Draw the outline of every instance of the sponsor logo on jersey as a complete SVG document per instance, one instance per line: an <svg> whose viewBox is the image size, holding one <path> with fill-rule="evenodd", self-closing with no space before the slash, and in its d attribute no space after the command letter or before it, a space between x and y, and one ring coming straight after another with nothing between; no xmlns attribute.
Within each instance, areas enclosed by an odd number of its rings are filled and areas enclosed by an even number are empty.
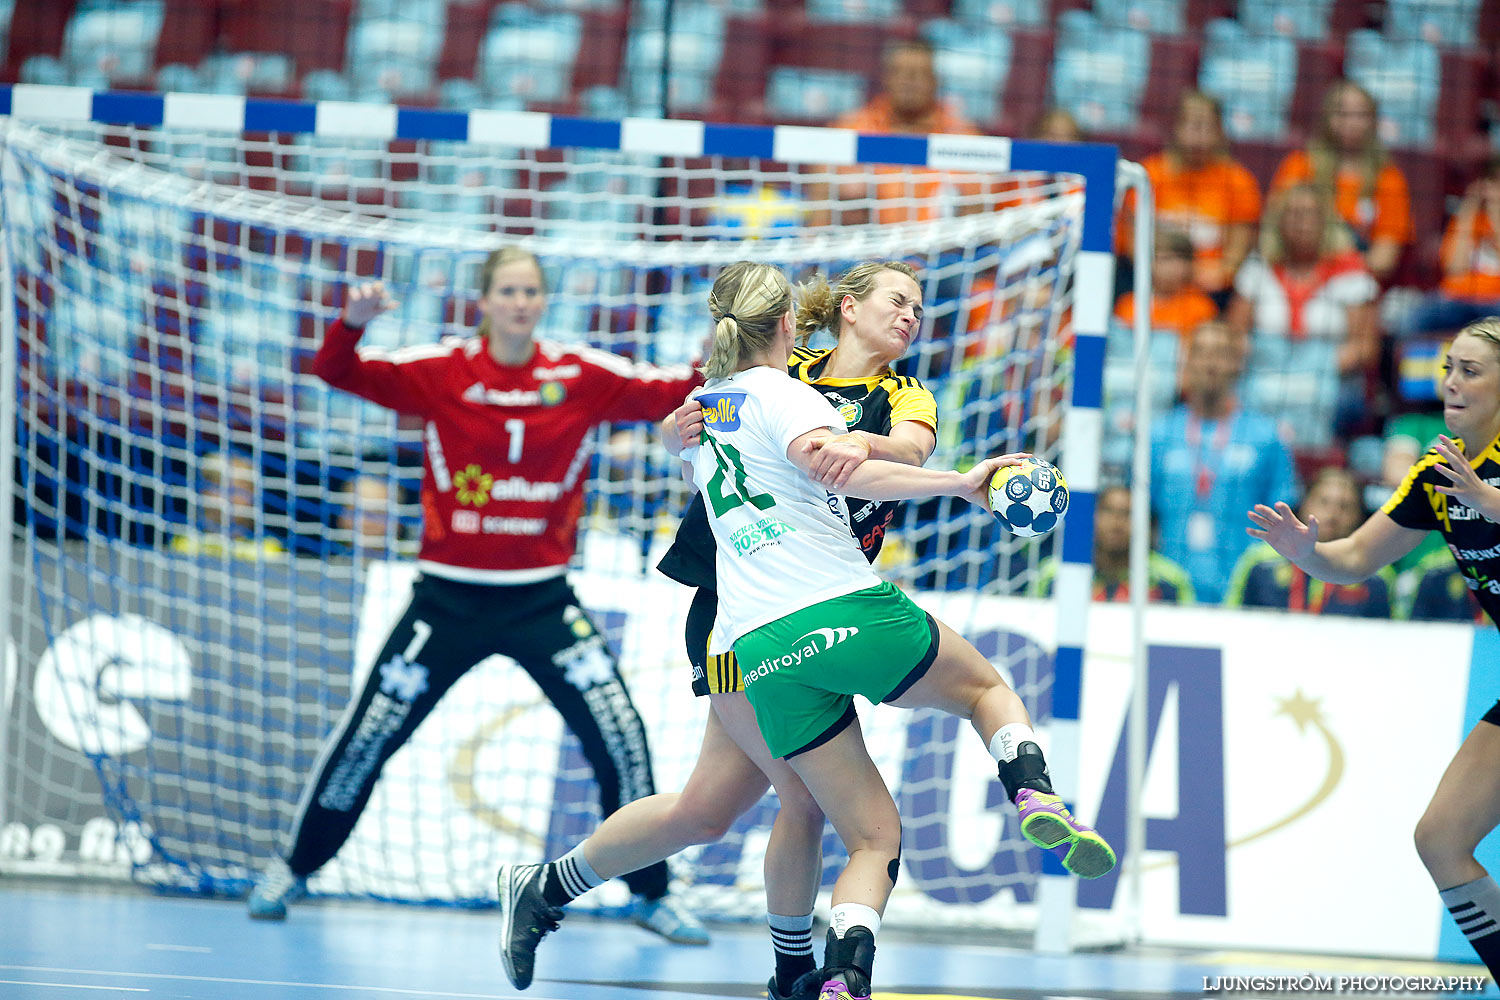
<svg viewBox="0 0 1500 1000"><path fill-rule="evenodd" d="M553 501L560 497L563 491L563 484L559 482L533 482L517 476L512 476L507 478L494 480L489 490L489 497L497 501L510 500L537 502Z"/></svg>
<svg viewBox="0 0 1500 1000"><path fill-rule="evenodd" d="M489 389L479 382L475 382L460 396L465 402L477 404L504 406L527 406L548 405L539 390L505 390Z"/></svg>
<svg viewBox="0 0 1500 1000"><path fill-rule="evenodd" d="M538 536L545 532L548 522L546 518L528 518L491 515L482 517L477 511L460 509L453 511L451 521L452 530L456 533L468 534Z"/></svg>
<svg viewBox="0 0 1500 1000"><path fill-rule="evenodd" d="M560 381L546 381L541 384L538 391L542 405L550 407L560 404L566 397L566 386Z"/></svg>
<svg viewBox="0 0 1500 1000"><path fill-rule="evenodd" d="M466 506L481 507L488 503L495 479L491 474L484 472L478 464L469 464L466 468L453 475L453 483L457 500Z"/></svg>
<svg viewBox="0 0 1500 1000"><path fill-rule="evenodd" d="M792 650L779 656L763 660L754 668L743 672L744 683L748 685L784 667L794 666L834 647L859 633L859 628L850 626L816 628L798 638Z"/></svg>
<svg viewBox="0 0 1500 1000"><path fill-rule="evenodd" d="M740 411L747 394L743 392L707 392L699 395L698 399L702 406L705 425L718 431L734 431L741 427L741 416Z"/></svg>
<svg viewBox="0 0 1500 1000"><path fill-rule="evenodd" d="M468 534L480 534L480 516L476 511L468 510L456 510L452 512L451 525L452 529L455 533Z"/></svg>
<svg viewBox="0 0 1500 1000"><path fill-rule="evenodd" d="M579 377L582 373L581 365L576 364L568 364L550 368L540 367L533 369L532 376L539 380L553 380Z"/></svg>
<svg viewBox="0 0 1500 1000"><path fill-rule="evenodd" d="M738 556L748 555L766 545L776 543L780 536L795 531L793 526L774 518L764 518L754 523L738 529L731 535L730 540Z"/></svg>

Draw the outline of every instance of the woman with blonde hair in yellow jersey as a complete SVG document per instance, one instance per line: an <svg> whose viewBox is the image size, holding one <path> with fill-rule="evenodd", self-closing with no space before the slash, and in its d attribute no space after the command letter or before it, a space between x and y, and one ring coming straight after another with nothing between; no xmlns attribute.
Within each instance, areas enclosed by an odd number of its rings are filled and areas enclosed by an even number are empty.
<svg viewBox="0 0 1500 1000"><path fill-rule="evenodd" d="M1335 584L1358 583L1411 552L1433 530L1441 533L1484 611L1500 622L1500 488L1490 484L1500 481L1500 317L1488 317L1461 329L1446 353L1441 389L1446 427L1456 437L1440 436L1432 449L1415 463L1389 500L1348 536L1321 542L1316 516L1302 522L1286 502L1256 505L1249 513L1249 534L1262 540L1308 575ZM1500 977L1500 886L1475 858L1476 845L1500 823L1500 705L1498 701L1471 730L1445 771L1415 831L1416 849L1450 914L1493 976Z"/></svg>

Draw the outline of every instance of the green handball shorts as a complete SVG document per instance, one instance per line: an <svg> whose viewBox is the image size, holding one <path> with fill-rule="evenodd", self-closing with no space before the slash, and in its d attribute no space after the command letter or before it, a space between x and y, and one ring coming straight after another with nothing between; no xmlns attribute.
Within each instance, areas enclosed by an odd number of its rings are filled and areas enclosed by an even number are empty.
<svg viewBox="0 0 1500 1000"><path fill-rule="evenodd" d="M747 633L735 642L735 654L761 731L773 756L782 759L810 750L832 739L856 719L853 696L860 695L875 703L897 699L928 671L937 654L939 639L936 621L891 583L886 583L809 606Z"/></svg>

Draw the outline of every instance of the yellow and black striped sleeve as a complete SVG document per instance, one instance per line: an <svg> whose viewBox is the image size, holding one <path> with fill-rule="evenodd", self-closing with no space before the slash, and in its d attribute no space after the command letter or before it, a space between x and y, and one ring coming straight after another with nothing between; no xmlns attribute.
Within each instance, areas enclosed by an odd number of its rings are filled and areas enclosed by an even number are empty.
<svg viewBox="0 0 1500 1000"><path fill-rule="evenodd" d="M1429 471L1443 459L1434 451L1425 455L1414 464L1391 496L1380 509L1400 526L1420 530L1441 530L1443 517L1446 513L1447 497L1433 488L1437 474Z"/></svg>
<svg viewBox="0 0 1500 1000"><path fill-rule="evenodd" d="M891 410L890 420L892 427L903 421L911 420L925 424L936 433L938 429L938 420L935 397L917 378L906 376L893 376L886 381L890 388L889 395Z"/></svg>

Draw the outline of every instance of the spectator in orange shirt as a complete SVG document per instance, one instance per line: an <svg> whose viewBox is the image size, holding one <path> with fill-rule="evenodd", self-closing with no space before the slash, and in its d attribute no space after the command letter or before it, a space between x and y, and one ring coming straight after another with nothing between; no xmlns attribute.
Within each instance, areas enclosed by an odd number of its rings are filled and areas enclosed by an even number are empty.
<svg viewBox="0 0 1500 1000"><path fill-rule="evenodd" d="M1219 102L1200 91L1188 90L1179 97L1172 133L1166 149L1143 160L1154 191L1157 225L1178 227L1189 235L1195 251L1193 280L1222 307L1227 298L1234 274L1253 247L1262 206L1260 188L1250 171L1229 155ZM1133 257L1133 226L1125 222L1119 227L1121 252ZM1123 215L1128 221L1134 206L1134 191L1127 194Z"/></svg>
<svg viewBox="0 0 1500 1000"><path fill-rule="evenodd" d="M1335 82L1324 97L1321 119L1306 148L1289 154L1279 166L1270 186L1273 194L1301 182L1310 182L1327 192L1349 228L1370 272L1383 284L1389 281L1400 261L1403 249L1413 238L1413 223L1408 182L1379 140L1376 130L1378 107L1373 97L1355 82L1342 80Z"/></svg>
<svg viewBox="0 0 1500 1000"><path fill-rule="evenodd" d="M1455 331L1478 319L1500 312L1500 155L1494 155L1486 162L1480 174L1468 187L1457 212L1447 223L1441 247L1442 278L1439 290L1420 303L1402 325L1402 334L1435 331Z"/></svg>
<svg viewBox="0 0 1500 1000"><path fill-rule="evenodd" d="M1193 283L1195 253L1191 238L1180 229L1164 228L1157 231L1153 257L1151 311L1151 326L1153 330L1170 330L1176 333L1184 347L1195 329L1201 324L1218 316L1219 310L1211 298ZM1135 321L1135 301L1133 292L1127 292L1116 304L1115 317L1128 327Z"/></svg>
<svg viewBox="0 0 1500 1000"><path fill-rule="evenodd" d="M978 129L939 99L933 47L923 40L899 40L889 45L883 58L882 91L861 108L834 121L833 127L876 133L924 135L938 133L978 135ZM939 171L894 166L860 167L839 168L833 193L839 202L879 201L876 221L882 224L922 221L938 217L947 209L939 195L952 176ZM843 208L836 213L824 204L809 212L809 224L826 225L835 222L853 224L868 221L868 208ZM955 214L967 214L984 209L978 197L983 187L972 179L954 186L961 202L952 208ZM807 187L807 199L816 203L829 201L830 185L814 182Z"/></svg>

